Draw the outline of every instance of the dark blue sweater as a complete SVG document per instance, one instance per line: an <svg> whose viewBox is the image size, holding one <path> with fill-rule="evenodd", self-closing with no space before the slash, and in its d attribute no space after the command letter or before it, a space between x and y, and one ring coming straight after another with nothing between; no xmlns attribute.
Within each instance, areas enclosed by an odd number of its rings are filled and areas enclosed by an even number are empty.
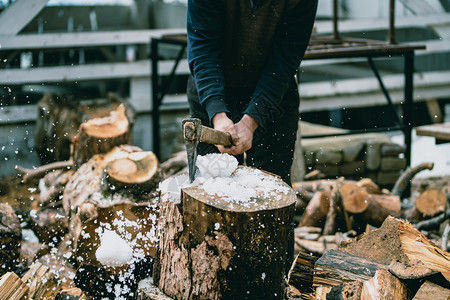
<svg viewBox="0 0 450 300"><path fill-rule="evenodd" d="M254 92L250 102L243 113L252 116L262 128L272 121L267 116L271 115L267 110L283 106L282 99L299 67L310 38L317 7L317 0L189 0L187 18L188 48L188 59L190 68L195 80L201 105L206 109L210 119L219 112L229 112L226 104L234 99L225 99L225 88L251 88Z"/></svg>

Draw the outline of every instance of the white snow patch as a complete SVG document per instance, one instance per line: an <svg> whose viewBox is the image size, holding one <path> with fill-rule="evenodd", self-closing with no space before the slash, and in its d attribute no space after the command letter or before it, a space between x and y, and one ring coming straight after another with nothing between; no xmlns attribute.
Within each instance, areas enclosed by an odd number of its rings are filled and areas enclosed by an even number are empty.
<svg viewBox="0 0 450 300"><path fill-rule="evenodd" d="M206 178L225 177L229 177L236 169L238 165L238 161L235 157L228 154L213 153L202 156L200 154L197 158L196 165L200 173L200 176Z"/></svg>
<svg viewBox="0 0 450 300"><path fill-rule="evenodd" d="M250 207L250 203L255 201L259 197L272 198L281 200L281 194L288 194L291 189L287 186L282 184L281 180L273 176L267 174L257 169L238 168L230 177L219 177L206 179L202 177L196 178L192 185L195 185L204 190L207 194L220 196L224 200L228 201L232 204L235 203L246 207Z"/></svg>
<svg viewBox="0 0 450 300"><path fill-rule="evenodd" d="M179 175L171 177L165 180L159 184L159 189L161 192L161 201L170 201L176 203L180 202L181 188L189 185L189 175L184 173Z"/></svg>
<svg viewBox="0 0 450 300"><path fill-rule="evenodd" d="M130 262L133 257L133 250L124 239L121 238L115 231L105 230L100 237L101 243L100 247L96 250L96 257L98 261L104 265L113 267L120 266L124 265Z"/></svg>

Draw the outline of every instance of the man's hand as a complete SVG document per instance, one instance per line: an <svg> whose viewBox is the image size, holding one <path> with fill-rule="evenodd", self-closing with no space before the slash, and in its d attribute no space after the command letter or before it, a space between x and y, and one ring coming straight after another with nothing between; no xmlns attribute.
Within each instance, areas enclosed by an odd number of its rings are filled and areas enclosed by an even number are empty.
<svg viewBox="0 0 450 300"><path fill-rule="evenodd" d="M215 129L230 133L231 136L233 141L233 144L238 143L238 135L234 124L231 119L229 119L225 112L224 112L216 114L212 119L212 123L214 128ZM221 153L225 153L232 154L231 151L232 147L225 147L221 145L216 145L216 146L219 150Z"/></svg>
<svg viewBox="0 0 450 300"><path fill-rule="evenodd" d="M233 138L233 145L230 153L234 155L238 155L243 153L248 150L252 147L253 135L254 132L258 126L258 124L255 119L250 116L245 114L239 122L235 124L235 129L237 133L237 138L236 143Z"/></svg>

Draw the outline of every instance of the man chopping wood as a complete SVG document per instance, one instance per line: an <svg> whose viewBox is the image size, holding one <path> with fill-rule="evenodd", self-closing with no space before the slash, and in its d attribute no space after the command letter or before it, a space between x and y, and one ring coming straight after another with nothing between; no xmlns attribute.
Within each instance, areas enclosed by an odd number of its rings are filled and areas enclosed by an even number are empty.
<svg viewBox="0 0 450 300"><path fill-rule="evenodd" d="M234 144L229 148L200 143L197 152L202 155L215 152L229 153L236 156L242 164L244 151L247 165L262 169L281 176L286 182L290 184L290 168L292 163L299 117L299 96L295 76L309 42L317 8L317 0L188 0L187 24L189 65L193 76L189 78L187 92L192 117L199 118L204 125L230 133Z"/></svg>

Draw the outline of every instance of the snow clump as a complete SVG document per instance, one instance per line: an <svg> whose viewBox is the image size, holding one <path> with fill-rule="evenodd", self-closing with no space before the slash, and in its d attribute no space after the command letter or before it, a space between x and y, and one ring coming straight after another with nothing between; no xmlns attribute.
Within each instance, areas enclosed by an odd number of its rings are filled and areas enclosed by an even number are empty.
<svg viewBox="0 0 450 300"><path fill-rule="evenodd" d="M99 262L106 266L115 267L124 265L128 263L132 260L133 256L133 250L126 241L119 236L116 232L109 230L105 230L100 238L101 242L100 246L96 252L96 257Z"/></svg>
<svg viewBox="0 0 450 300"><path fill-rule="evenodd" d="M208 178L225 177L229 177L236 169L238 165L238 161L235 157L228 154L212 153L197 157L196 165L200 173L200 177Z"/></svg>

